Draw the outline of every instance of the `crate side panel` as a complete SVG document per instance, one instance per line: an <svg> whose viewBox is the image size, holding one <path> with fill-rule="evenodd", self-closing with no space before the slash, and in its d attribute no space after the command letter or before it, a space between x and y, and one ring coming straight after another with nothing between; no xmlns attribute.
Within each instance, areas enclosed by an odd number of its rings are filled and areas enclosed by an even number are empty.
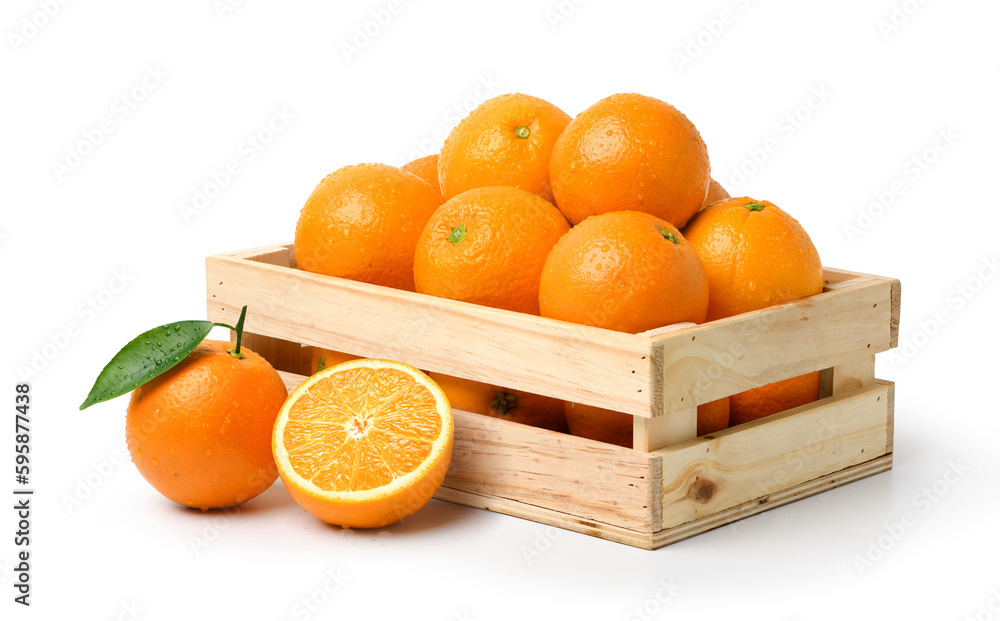
<svg viewBox="0 0 1000 621"><path fill-rule="evenodd" d="M658 460L649 454L457 410L454 413L456 426L452 462L444 483L447 487L480 495L503 498L641 532L659 530L660 482L654 470Z"/></svg>
<svg viewBox="0 0 1000 621"><path fill-rule="evenodd" d="M665 376L656 392L662 393L663 413L675 412L747 390L802 374L836 366L859 356L872 355L890 348L892 336L892 281L877 278L855 286L832 291L793 302L673 332L653 338L655 358Z"/></svg>
<svg viewBox="0 0 1000 621"><path fill-rule="evenodd" d="M243 303L249 305L246 328L254 333L364 356L398 360L429 370L644 416L653 416L652 348L648 338L570 324L319 275L288 268L225 257L211 257L208 262L208 317L214 321L234 322Z"/></svg>
<svg viewBox="0 0 1000 621"><path fill-rule="evenodd" d="M811 480L768 495L758 497L741 504L675 527L661 530L653 535L651 548L657 549L760 513L884 472L891 470L893 457L891 453L873 459Z"/></svg>
<svg viewBox="0 0 1000 621"><path fill-rule="evenodd" d="M670 528L880 456L888 452L887 437L889 390L885 384L877 384L848 392L708 436L656 451L662 459L663 485L663 528Z"/></svg>
<svg viewBox="0 0 1000 621"><path fill-rule="evenodd" d="M457 504L491 511L556 527L622 544L644 549L653 549L656 533L641 532L592 520L584 519L574 515L551 509L544 508L500 497L476 494L466 491L454 489L443 485L434 498Z"/></svg>

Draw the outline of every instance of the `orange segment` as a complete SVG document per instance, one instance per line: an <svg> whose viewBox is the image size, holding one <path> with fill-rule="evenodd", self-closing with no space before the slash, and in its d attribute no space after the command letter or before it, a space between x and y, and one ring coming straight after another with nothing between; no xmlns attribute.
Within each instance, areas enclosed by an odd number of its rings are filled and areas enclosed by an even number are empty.
<svg viewBox="0 0 1000 621"><path fill-rule="evenodd" d="M347 527L380 528L409 516L429 501L442 482L450 462L453 433L452 410L443 391L427 375L408 365L392 361L359 359L338 364L313 375L294 391L282 408L274 425L273 452L282 479L295 501L322 520Z"/></svg>

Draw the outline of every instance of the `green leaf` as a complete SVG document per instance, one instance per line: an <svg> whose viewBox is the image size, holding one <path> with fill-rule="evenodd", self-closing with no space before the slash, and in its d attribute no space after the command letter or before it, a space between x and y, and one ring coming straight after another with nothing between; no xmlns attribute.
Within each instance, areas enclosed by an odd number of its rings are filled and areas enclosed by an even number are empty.
<svg viewBox="0 0 1000 621"><path fill-rule="evenodd" d="M131 391L168 370L181 361L201 343L216 324L210 321L191 320L172 323L154 328L138 336L122 348L103 369L79 410L118 397Z"/></svg>

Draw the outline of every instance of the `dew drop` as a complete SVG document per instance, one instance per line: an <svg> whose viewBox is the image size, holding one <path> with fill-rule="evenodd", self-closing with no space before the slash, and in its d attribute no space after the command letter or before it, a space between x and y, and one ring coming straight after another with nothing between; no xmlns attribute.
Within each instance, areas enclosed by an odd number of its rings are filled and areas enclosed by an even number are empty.
<svg viewBox="0 0 1000 621"><path fill-rule="evenodd" d="M136 454L138 459L142 459L142 457L143 457L141 448L138 448Z"/></svg>
<svg viewBox="0 0 1000 621"><path fill-rule="evenodd" d="M154 458L152 458L152 463L154 466L158 466L159 464L159 463L158 459Z"/></svg>

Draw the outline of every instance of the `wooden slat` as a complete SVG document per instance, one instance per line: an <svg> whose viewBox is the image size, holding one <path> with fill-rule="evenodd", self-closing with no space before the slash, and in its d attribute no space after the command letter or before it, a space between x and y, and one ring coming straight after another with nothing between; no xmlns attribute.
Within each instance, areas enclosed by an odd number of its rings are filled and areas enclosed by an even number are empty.
<svg viewBox="0 0 1000 621"><path fill-rule="evenodd" d="M582 519L574 515L551 509L531 505L504 498L474 493L459 489L454 489L443 485L435 496L437 499L465 506L477 508L532 521L603 539L644 549L653 549L653 542L658 533L641 532L592 520Z"/></svg>
<svg viewBox="0 0 1000 621"><path fill-rule="evenodd" d="M561 528L611 541L649 550L657 549L760 513L890 470L892 466L892 454L887 454L872 460L831 473L775 493L755 498L742 504L696 520L654 533L643 533L607 524L578 518L572 515L549 509L545 509L505 499L475 494L442 486L435 498L462 505L484 509Z"/></svg>
<svg viewBox="0 0 1000 621"><path fill-rule="evenodd" d="M451 465L443 485L450 488L574 515L579 520L596 521L636 531L650 533L659 528L660 460L650 454L454 409L455 435ZM279 371L291 392L305 377Z"/></svg>
<svg viewBox="0 0 1000 621"><path fill-rule="evenodd" d="M819 397L823 398L865 386L871 385L875 380L874 375L875 355L869 355L857 358L836 366L821 371L820 378Z"/></svg>
<svg viewBox="0 0 1000 621"><path fill-rule="evenodd" d="M249 305L245 329L252 332L367 357L382 357L407 362L422 369L487 382L647 417L653 415L653 363L649 338L583 326L402 291L226 256L218 256L207 259L208 315L212 321L234 322L242 305Z"/></svg>
<svg viewBox="0 0 1000 621"><path fill-rule="evenodd" d="M871 459L887 453L888 387L884 384L875 384L826 399L654 452L662 458L663 486L663 528L670 528Z"/></svg>
<svg viewBox="0 0 1000 621"><path fill-rule="evenodd" d="M758 497L741 504L675 527L662 530L653 535L648 545L639 547L657 549L757 514L884 472L892 468L892 454L889 453L876 458L811 480L768 495Z"/></svg>
<svg viewBox="0 0 1000 621"><path fill-rule="evenodd" d="M693 407L688 409L670 413L666 415L653 418L633 417L633 446L634 450L649 452L697 437L697 408Z"/></svg>
<svg viewBox="0 0 1000 621"><path fill-rule="evenodd" d="M534 506L553 509L582 518L647 532L659 529L659 479L653 469L659 463L650 454L466 412L455 409L455 441L451 465L444 485L478 494L500 497Z"/></svg>
<svg viewBox="0 0 1000 621"><path fill-rule="evenodd" d="M888 400L887 411L888 418L887 425L886 439L887 447L887 452L893 452L894 440L894 416L895 394L895 387L894 382L876 379L875 383L886 386L888 391L887 402Z"/></svg>
<svg viewBox="0 0 1000 621"><path fill-rule="evenodd" d="M653 337L654 355L666 379L655 391L662 392L662 414L674 412L787 378L838 365L863 355L871 355L889 349L891 340L892 304L892 280L872 277L857 284L792 302Z"/></svg>

